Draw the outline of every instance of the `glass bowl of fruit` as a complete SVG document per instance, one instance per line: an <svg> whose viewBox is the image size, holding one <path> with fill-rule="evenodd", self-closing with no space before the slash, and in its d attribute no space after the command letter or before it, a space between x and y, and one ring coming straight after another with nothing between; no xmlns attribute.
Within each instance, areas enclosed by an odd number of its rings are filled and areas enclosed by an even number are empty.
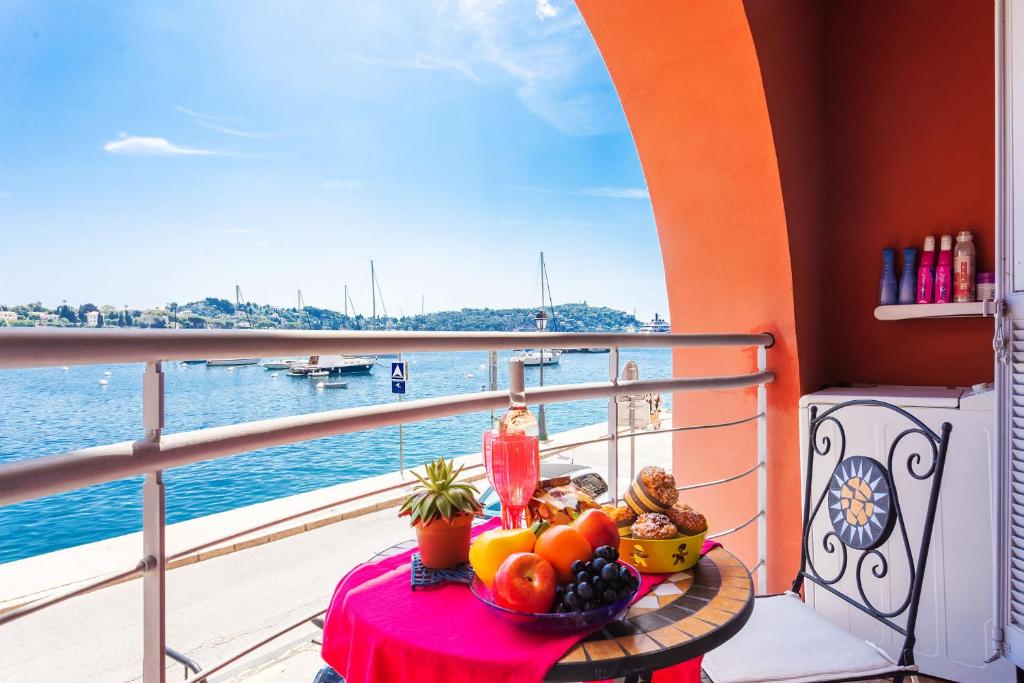
<svg viewBox="0 0 1024 683"><path fill-rule="evenodd" d="M623 617L640 586L640 574L631 566L619 561L618 549L610 546L601 546L595 550L590 560L577 559L571 564L571 579L556 586L558 580L550 564L534 553L516 553L503 563L492 589L476 576L471 585L472 593L502 619L528 629L556 633L567 633L599 626Z"/></svg>

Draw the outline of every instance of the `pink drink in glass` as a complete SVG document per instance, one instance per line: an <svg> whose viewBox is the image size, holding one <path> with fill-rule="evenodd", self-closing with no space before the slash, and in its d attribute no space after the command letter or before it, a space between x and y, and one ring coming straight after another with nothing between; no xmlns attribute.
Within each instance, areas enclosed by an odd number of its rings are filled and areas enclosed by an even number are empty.
<svg viewBox="0 0 1024 683"><path fill-rule="evenodd" d="M492 484L503 505L503 528L520 528L522 514L526 506L535 493L539 478L539 442L537 438L523 434L511 434L505 433L491 439L490 474Z"/></svg>
<svg viewBox="0 0 1024 683"><path fill-rule="evenodd" d="M499 434L498 430L491 429L483 431L483 438L482 455L486 476L492 487L497 493L497 488L493 471L492 462L492 442ZM501 516L503 528L509 528L506 508L502 504L501 511Z"/></svg>

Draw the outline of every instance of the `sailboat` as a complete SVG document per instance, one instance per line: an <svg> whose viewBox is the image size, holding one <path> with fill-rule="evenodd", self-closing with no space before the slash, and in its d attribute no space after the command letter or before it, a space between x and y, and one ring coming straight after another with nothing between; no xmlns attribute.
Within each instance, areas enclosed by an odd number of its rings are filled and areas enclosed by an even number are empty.
<svg viewBox="0 0 1024 683"><path fill-rule="evenodd" d="M220 359L212 359L206 360L207 367L229 366L230 367L248 365L254 365L260 362L261 358L224 358ZM237 324L239 328L249 329L253 329L254 325L249 310L249 305L244 302L240 286L236 284L236 315L239 310L244 312L246 320Z"/></svg>
<svg viewBox="0 0 1024 683"><path fill-rule="evenodd" d="M379 330L379 324L377 316L377 298L380 287L375 272L375 265L373 260L370 261L371 281L372 311L371 324L374 331ZM398 353L380 353L377 357L398 357ZM381 294L381 305L384 315L386 321L387 315L386 307L383 300L383 296Z"/></svg>
<svg viewBox="0 0 1024 683"><path fill-rule="evenodd" d="M515 351L512 356L512 360L522 362L526 366L554 365L559 363L562 352L560 349L525 349ZM546 270L546 266L543 251L540 256L541 311L546 308L550 311L548 315L551 324L555 324L555 317Z"/></svg>

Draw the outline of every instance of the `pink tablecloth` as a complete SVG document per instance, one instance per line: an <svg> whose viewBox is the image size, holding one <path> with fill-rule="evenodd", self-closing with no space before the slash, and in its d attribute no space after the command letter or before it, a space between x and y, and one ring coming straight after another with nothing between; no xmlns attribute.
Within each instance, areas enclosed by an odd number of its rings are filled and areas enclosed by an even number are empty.
<svg viewBox="0 0 1024 683"><path fill-rule="evenodd" d="M375 563L360 565L343 578L336 589L325 619L322 658L350 683L404 683L533 683L542 681L548 670L577 642L590 632L557 635L529 632L497 618L462 584L411 592L409 583L410 561L413 550ZM664 683L699 683L699 660L666 671L657 681ZM640 590L641 597L664 580L666 575L644 575ZM496 521L477 527L476 534L494 526Z"/></svg>

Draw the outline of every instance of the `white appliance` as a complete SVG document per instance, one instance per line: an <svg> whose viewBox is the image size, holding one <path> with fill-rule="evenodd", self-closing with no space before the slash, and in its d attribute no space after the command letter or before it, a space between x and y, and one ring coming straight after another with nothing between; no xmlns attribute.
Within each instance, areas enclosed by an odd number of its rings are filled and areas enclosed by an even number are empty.
<svg viewBox="0 0 1024 683"><path fill-rule="evenodd" d="M800 399L801 492L805 483L810 406L818 406L819 413L835 404L854 399L878 399L905 409L938 433L943 421L953 424L916 627L915 659L922 673L956 681L976 683L1015 681L1015 669L1007 658L984 663L993 653L993 633L996 610L996 536L997 482L994 392L988 385L970 388L880 386L826 389ZM891 442L911 424L897 412L874 406L854 406L837 412L846 434L846 456L865 455L885 464ZM877 645L896 658L904 638L863 612L806 580L806 602L833 622ZM910 435L898 447L893 469L915 557L927 504L928 485L908 485L907 456L920 450L923 470L930 463L923 436ZM871 577L872 562L866 562L861 575L866 596L878 609L893 609L902 602L910 579L898 527L882 547L889 562L888 575L879 580ZM839 572L838 553L828 554L822 544L829 522L826 515L819 515L810 535L810 557L821 575L830 578ZM833 438L833 453L814 459L812 494L817 496L834 469L839 435L834 426L824 422L818 435ZM836 587L848 595L858 596L854 570L860 552L850 549L850 567Z"/></svg>

